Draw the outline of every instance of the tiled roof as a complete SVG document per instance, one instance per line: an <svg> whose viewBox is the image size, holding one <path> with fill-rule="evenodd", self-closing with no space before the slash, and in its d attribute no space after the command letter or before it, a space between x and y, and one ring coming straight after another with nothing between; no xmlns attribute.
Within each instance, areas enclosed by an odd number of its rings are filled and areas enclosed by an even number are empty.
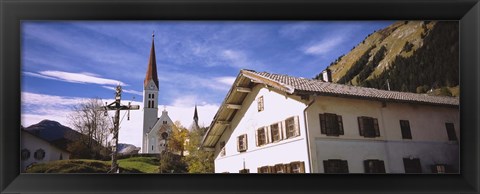
<svg viewBox="0 0 480 194"><path fill-rule="evenodd" d="M378 89L332 83L323 81L289 76L285 75L273 74L265 72L257 72L250 70L242 70L247 71L262 77L278 83L292 87L295 92L315 93L319 94L350 97L369 98L373 99L390 101L411 102L425 103L429 104L448 105L459 106L459 98L453 97L437 96L433 96L425 94L420 94L403 92L380 90Z"/></svg>

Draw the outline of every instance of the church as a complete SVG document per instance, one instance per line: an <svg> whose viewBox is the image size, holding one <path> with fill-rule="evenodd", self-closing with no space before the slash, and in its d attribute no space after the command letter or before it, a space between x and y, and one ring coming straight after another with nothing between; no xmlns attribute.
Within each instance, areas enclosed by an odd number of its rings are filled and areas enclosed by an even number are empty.
<svg viewBox="0 0 480 194"><path fill-rule="evenodd" d="M172 132L172 131L175 126L168 114L168 112L165 107L160 117L158 117L159 81L158 82L157 67L156 62L154 40L154 35L152 35L152 41L150 55L146 75L144 82L143 95L143 115L143 130L142 135L143 139L142 144L142 153L160 153L166 149L167 143L168 138Z"/></svg>

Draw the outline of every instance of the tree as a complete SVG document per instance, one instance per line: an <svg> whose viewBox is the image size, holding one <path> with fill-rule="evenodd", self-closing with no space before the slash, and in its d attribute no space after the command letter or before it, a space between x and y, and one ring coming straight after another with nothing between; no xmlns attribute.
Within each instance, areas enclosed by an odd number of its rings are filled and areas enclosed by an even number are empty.
<svg viewBox="0 0 480 194"><path fill-rule="evenodd" d="M70 123L74 129L82 134L78 140L70 144L67 149L71 152L78 158L100 158L103 156L108 155L108 152L104 146L108 146L109 135L113 125L107 114L103 111L101 111L102 101L96 97L85 101L73 107L73 112L68 117Z"/></svg>
<svg viewBox="0 0 480 194"><path fill-rule="evenodd" d="M187 140L188 132L181 124L179 121L176 121L172 127L171 133L169 136L165 136L164 135L167 129L162 127L159 131L159 142L164 142L165 137L167 137L167 149L162 151L162 152L159 156L159 173L185 173L187 170L187 166L183 158L184 153L185 149L185 144Z"/></svg>
<svg viewBox="0 0 480 194"><path fill-rule="evenodd" d="M165 151L160 154L159 159L159 173L186 173L187 171L187 166L185 162L183 160L182 156L166 151Z"/></svg>
<svg viewBox="0 0 480 194"><path fill-rule="evenodd" d="M214 173L214 153L212 152L206 151L200 148L202 138L206 131L206 127L202 127L198 130L194 130L189 133L189 144L186 146L189 153L185 158L186 162L188 166L188 173Z"/></svg>
<svg viewBox="0 0 480 194"><path fill-rule="evenodd" d="M169 137L167 142L169 151L175 153L180 154L178 155L184 156L185 146L185 145L187 141L188 134L188 130L184 127L181 125L180 121L176 121L172 127L172 132Z"/></svg>

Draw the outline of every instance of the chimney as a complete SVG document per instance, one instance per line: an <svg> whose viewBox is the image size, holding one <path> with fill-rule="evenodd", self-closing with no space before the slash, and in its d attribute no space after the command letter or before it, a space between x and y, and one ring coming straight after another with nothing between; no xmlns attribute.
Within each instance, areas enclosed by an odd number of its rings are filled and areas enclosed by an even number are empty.
<svg viewBox="0 0 480 194"><path fill-rule="evenodd" d="M331 71L331 70L327 68L327 70L326 68L323 72L322 70L322 80L326 82L332 82Z"/></svg>

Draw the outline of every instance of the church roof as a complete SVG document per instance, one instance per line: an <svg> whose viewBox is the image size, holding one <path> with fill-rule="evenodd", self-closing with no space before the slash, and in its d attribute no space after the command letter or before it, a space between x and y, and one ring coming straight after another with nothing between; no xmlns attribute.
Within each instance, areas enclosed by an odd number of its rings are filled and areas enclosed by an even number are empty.
<svg viewBox="0 0 480 194"><path fill-rule="evenodd" d="M208 130L203 138L202 143L203 147L214 147L231 120L235 117L236 111L237 110L226 108L230 106L241 105L249 93L244 91L250 90L257 84L261 84L273 88L290 95L307 96L327 96L362 99L385 102L392 102L416 104L420 104L458 108L459 104L459 98L452 97L434 96L429 96L431 95L402 92L381 90L377 89L339 84L318 80L264 72L259 72L245 69L241 70L210 125Z"/></svg>
<svg viewBox="0 0 480 194"><path fill-rule="evenodd" d="M144 87L146 87L149 81L152 80L153 80L157 87L159 86L158 81L157 69L155 53L154 39L154 35L152 35L152 42L150 54L146 75L144 82Z"/></svg>

